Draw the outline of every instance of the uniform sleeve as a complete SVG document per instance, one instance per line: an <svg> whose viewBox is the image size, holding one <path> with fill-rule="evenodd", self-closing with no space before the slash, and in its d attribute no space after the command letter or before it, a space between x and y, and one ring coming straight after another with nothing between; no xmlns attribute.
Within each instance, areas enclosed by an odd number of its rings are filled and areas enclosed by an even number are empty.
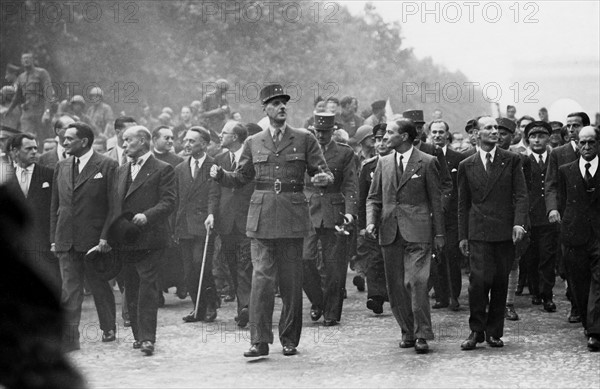
<svg viewBox="0 0 600 389"><path fill-rule="evenodd" d="M380 223L382 207L382 160L381 157L378 161L377 166L373 175L373 179L368 193L366 205L366 225L373 224L376 226Z"/></svg>
<svg viewBox="0 0 600 389"><path fill-rule="evenodd" d="M354 161L354 152L348 147L345 161L344 172L344 178L343 182L342 191L345 197L345 212L353 215L357 214L356 198L357 186L357 181L356 164Z"/></svg>

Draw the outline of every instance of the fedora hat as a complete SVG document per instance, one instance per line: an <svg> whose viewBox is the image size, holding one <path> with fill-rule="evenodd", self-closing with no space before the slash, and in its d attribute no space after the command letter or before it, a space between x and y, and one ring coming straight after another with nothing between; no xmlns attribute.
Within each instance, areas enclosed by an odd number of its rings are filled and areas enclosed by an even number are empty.
<svg viewBox="0 0 600 389"><path fill-rule="evenodd" d="M126 245L134 245L140 237L142 232L140 228L131 221L134 215L132 212L125 212L114 220L109 227L107 234L109 244Z"/></svg>
<svg viewBox="0 0 600 389"><path fill-rule="evenodd" d="M103 253L97 250L89 251L85 256L86 266L87 269L100 278L107 281L116 277L119 273L122 267L122 262L115 250Z"/></svg>

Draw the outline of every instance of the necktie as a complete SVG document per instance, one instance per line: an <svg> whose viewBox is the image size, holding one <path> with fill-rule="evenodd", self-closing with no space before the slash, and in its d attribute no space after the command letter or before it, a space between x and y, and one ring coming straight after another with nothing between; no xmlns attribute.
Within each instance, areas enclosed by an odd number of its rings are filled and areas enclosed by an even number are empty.
<svg viewBox="0 0 600 389"><path fill-rule="evenodd" d="M401 178L403 174L404 169L403 168L403 156L401 153L399 156L397 171L396 169L397 175L397 183L399 184L401 180Z"/></svg>
<svg viewBox="0 0 600 389"><path fill-rule="evenodd" d="M485 165L486 172L488 175L488 177L491 173L492 163L491 159L491 155L488 151L488 153L486 153L486 167Z"/></svg>
<svg viewBox="0 0 600 389"><path fill-rule="evenodd" d="M586 184L587 187L589 187L592 179L591 173L590 173L589 169L591 166L591 164L590 163L586 163L585 166L585 171L584 180Z"/></svg>
<svg viewBox="0 0 600 389"><path fill-rule="evenodd" d="M131 162L131 174L132 182L134 181L141 168L140 164L142 160L140 159L133 159Z"/></svg>
<svg viewBox="0 0 600 389"><path fill-rule="evenodd" d="M80 164L79 158L75 157L74 156L73 165L73 183L75 183L77 178L79 174L79 162Z"/></svg>
<svg viewBox="0 0 600 389"><path fill-rule="evenodd" d="M277 128L274 133L273 140L276 147L278 147L278 144L280 139L281 129Z"/></svg>
<svg viewBox="0 0 600 389"><path fill-rule="evenodd" d="M28 173L27 169L21 169L21 172L20 185L24 195L27 197L28 189Z"/></svg>
<svg viewBox="0 0 600 389"><path fill-rule="evenodd" d="M234 171L236 170L237 166L235 159L235 157L234 153L231 152L230 154L231 160L231 170Z"/></svg>
<svg viewBox="0 0 600 389"><path fill-rule="evenodd" d="M127 160L125 150L123 150L121 157L120 163L119 164L120 166L124 164Z"/></svg>
<svg viewBox="0 0 600 389"><path fill-rule="evenodd" d="M192 171L192 175L193 179L195 179L198 173L199 167L199 161L197 160L195 160L194 165Z"/></svg>
<svg viewBox="0 0 600 389"><path fill-rule="evenodd" d="M539 155L539 160L538 162L539 166L542 171L544 170L544 162L542 156L542 154Z"/></svg>

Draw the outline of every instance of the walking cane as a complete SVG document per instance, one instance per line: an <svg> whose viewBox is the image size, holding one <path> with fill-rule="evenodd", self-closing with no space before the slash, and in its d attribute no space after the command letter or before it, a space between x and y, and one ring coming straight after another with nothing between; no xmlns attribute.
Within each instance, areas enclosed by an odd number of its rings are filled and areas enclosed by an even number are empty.
<svg viewBox="0 0 600 389"><path fill-rule="evenodd" d="M207 230L207 231L204 248L200 275L198 288L195 307L194 312L193 311L195 320L197 317L198 306L200 298L203 276L205 268L206 259L209 240L209 238L211 229L210 226Z"/></svg>

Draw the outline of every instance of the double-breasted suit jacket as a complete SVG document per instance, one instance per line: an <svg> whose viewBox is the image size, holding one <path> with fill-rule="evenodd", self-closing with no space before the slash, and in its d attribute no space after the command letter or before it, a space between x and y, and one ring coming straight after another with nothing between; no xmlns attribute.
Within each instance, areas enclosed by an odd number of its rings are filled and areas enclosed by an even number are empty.
<svg viewBox="0 0 600 389"><path fill-rule="evenodd" d="M162 249L168 246L169 236L169 227L168 218L175 208L176 197L175 174L172 166L156 159L153 155L150 155L139 171L135 179L128 186L128 182L131 178L131 167L129 163L122 165L117 169L116 181L113 219L125 212L130 212L134 214L143 213L147 219L147 224L141 227L142 232L140 237L134 244L117 246L120 250L127 251Z"/></svg>
<svg viewBox="0 0 600 389"><path fill-rule="evenodd" d="M315 187L307 178L305 185L305 194L308 200L311 220L314 228L327 228L332 229L337 225L342 224L343 214L349 213L356 216L356 164L354 158L354 152L349 146L337 143L332 140L324 154L327 165L334 176L334 182L325 188Z"/></svg>
<svg viewBox="0 0 600 389"><path fill-rule="evenodd" d="M379 227L379 239L382 246L393 244L398 230L405 241L413 243L429 243L433 242L432 231L437 235L444 235L444 224L439 167L437 159L414 148L400 181L396 180L396 152L379 158L367 200L367 225L372 224Z"/></svg>
<svg viewBox="0 0 600 389"><path fill-rule="evenodd" d="M250 201L246 231L248 237L262 239L301 238L314 231L309 216L308 201L302 190L283 190L278 193L274 189L264 190L260 188L282 185L303 187L305 171L310 176L317 174L322 169L326 174L330 172L316 139L309 131L286 126L282 137L276 146L269 130L265 130L248 138L244 145L238 168L235 172L225 172L220 182L225 186L234 186L255 180L256 187Z"/></svg>
<svg viewBox="0 0 600 389"><path fill-rule="evenodd" d="M459 211L458 215L459 229L459 240L465 239L491 242L510 241L512 237L512 229L514 225L526 226L528 221L528 200L527 189L522 168L521 157L517 154L497 148L492 165L492 170L489 179L479 153L474 154L462 161L459 166L458 178L459 196Z"/></svg>
<svg viewBox="0 0 600 389"><path fill-rule="evenodd" d="M175 236L179 239L191 239L195 237L204 237L206 234L206 228L204 222L209 214L213 214L215 217L218 209L220 190L219 186L209 175L211 167L215 164L215 160L211 157L207 155L195 178L192 177L190 162L190 157L185 158L175 169L175 173L177 189L177 213L175 227Z"/></svg>
<svg viewBox="0 0 600 389"><path fill-rule="evenodd" d="M94 151L92 156L77 177L73 184L73 156L57 163L54 173L50 218L51 222L50 233L50 239L56 246L56 251L68 251L72 248L78 252L86 252L99 243L99 239L106 239L108 228L110 224L110 212L113 195L113 182L117 162Z"/></svg>

